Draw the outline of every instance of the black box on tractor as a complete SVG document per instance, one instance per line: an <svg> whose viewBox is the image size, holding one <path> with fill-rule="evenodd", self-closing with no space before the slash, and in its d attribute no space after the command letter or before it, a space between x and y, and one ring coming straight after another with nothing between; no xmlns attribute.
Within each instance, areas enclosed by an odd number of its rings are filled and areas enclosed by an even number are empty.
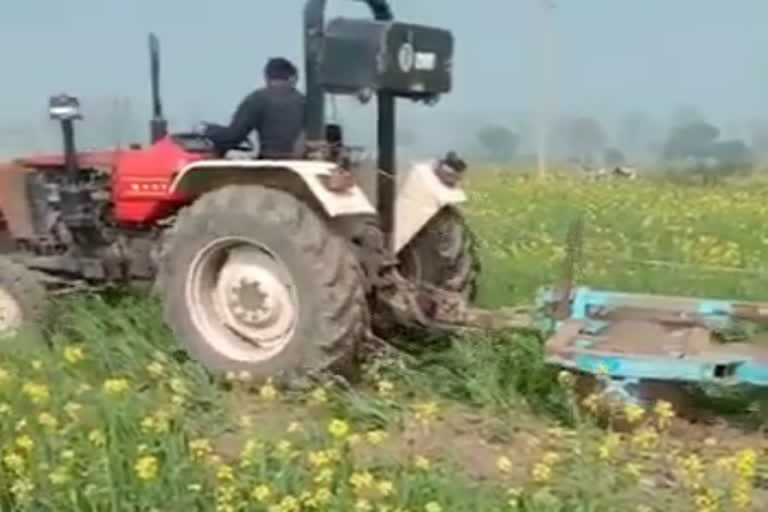
<svg viewBox="0 0 768 512"><path fill-rule="evenodd" d="M450 31L432 27L396 22L338 18L327 24L322 58L319 65L320 81L327 91L343 93L365 90L387 90L399 96L418 98L433 96L451 91L451 65L453 49L453 37Z"/></svg>

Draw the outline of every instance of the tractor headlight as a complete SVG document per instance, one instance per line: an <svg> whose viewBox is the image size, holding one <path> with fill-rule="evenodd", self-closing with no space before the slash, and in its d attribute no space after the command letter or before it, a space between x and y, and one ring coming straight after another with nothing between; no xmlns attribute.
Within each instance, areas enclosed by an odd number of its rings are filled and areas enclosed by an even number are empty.
<svg viewBox="0 0 768 512"><path fill-rule="evenodd" d="M64 94L53 96L49 99L49 115L51 119L60 120L64 120L81 119L80 105L78 98Z"/></svg>

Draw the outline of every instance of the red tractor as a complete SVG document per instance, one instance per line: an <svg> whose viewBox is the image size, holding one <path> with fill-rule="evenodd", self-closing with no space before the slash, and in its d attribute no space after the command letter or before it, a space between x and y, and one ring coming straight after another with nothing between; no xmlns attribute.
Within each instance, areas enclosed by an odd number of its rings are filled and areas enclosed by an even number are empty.
<svg viewBox="0 0 768 512"><path fill-rule="evenodd" d="M65 95L50 98L50 116L62 124L64 154L22 158L0 169L0 209L4 212L13 249L0 257L0 323L10 333L34 332L45 312L48 293L137 281L153 282L164 305L165 320L191 356L215 372L245 372L256 377L299 374L332 368L355 357L358 344L369 335L387 335L399 328L449 328L466 320L478 269L471 237L456 206L467 198L457 185L465 166L452 152L445 158L417 163L395 172L395 106L397 97L432 103L450 90L454 39L448 30L394 21L387 0L365 0L375 19L325 19L326 0L307 0L304 17L306 95L307 99L306 152L302 159L272 161L215 154L211 141L198 133L167 133L159 98L159 56L157 38L150 36L154 114L150 146L116 151L87 153L75 151L74 121L80 118L78 99ZM355 95L364 102L375 97L378 105L378 163L367 167L344 142L340 127L325 123L325 94ZM252 151L250 143L238 149Z"/></svg>

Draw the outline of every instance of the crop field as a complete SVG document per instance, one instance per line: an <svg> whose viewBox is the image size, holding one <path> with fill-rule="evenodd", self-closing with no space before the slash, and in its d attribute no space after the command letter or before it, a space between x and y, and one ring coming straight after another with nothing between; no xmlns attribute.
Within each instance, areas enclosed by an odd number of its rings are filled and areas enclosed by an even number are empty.
<svg viewBox="0 0 768 512"><path fill-rule="evenodd" d="M335 379L288 391L270 383L246 383L237 374L212 380L198 365L185 359L160 320L156 303L137 292L124 295L66 299L57 309L51 349L8 342L0 353L0 509L11 511L256 511L279 512L320 511L401 512L494 511L561 512L756 511L768 508L768 444L759 428L763 410L743 397L718 397L713 421L694 425L677 419L671 405L661 401L650 413L632 408L621 412L635 428L625 432L597 426L589 414L595 400L576 395L572 377L542 363L540 340L530 335L506 332L453 340L408 340L426 350L405 353L397 350L372 362L353 387ZM589 182L573 178L537 180L488 171L470 177L467 213L478 238L483 264L480 303L488 307L529 304L539 286L552 283L562 275L567 228L578 214L585 220L583 254L577 269L580 283L623 290L768 300L768 187L759 185L706 188L637 181Z"/></svg>

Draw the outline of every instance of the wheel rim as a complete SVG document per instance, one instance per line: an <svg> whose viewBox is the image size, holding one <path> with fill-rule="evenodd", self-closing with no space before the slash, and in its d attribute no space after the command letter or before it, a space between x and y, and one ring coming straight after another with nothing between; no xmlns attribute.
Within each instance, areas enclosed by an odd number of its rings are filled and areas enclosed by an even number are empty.
<svg viewBox="0 0 768 512"><path fill-rule="evenodd" d="M299 309L295 284L284 264L271 250L254 241L237 238L222 238L209 243L195 255L189 270L186 288L186 300L193 322L211 348L230 359L247 362L256 362L268 360L283 350L293 336L297 326Z"/></svg>
<svg viewBox="0 0 768 512"><path fill-rule="evenodd" d="M17 335L23 324L23 315L21 307L15 298L7 291L0 288L0 337L5 338Z"/></svg>

